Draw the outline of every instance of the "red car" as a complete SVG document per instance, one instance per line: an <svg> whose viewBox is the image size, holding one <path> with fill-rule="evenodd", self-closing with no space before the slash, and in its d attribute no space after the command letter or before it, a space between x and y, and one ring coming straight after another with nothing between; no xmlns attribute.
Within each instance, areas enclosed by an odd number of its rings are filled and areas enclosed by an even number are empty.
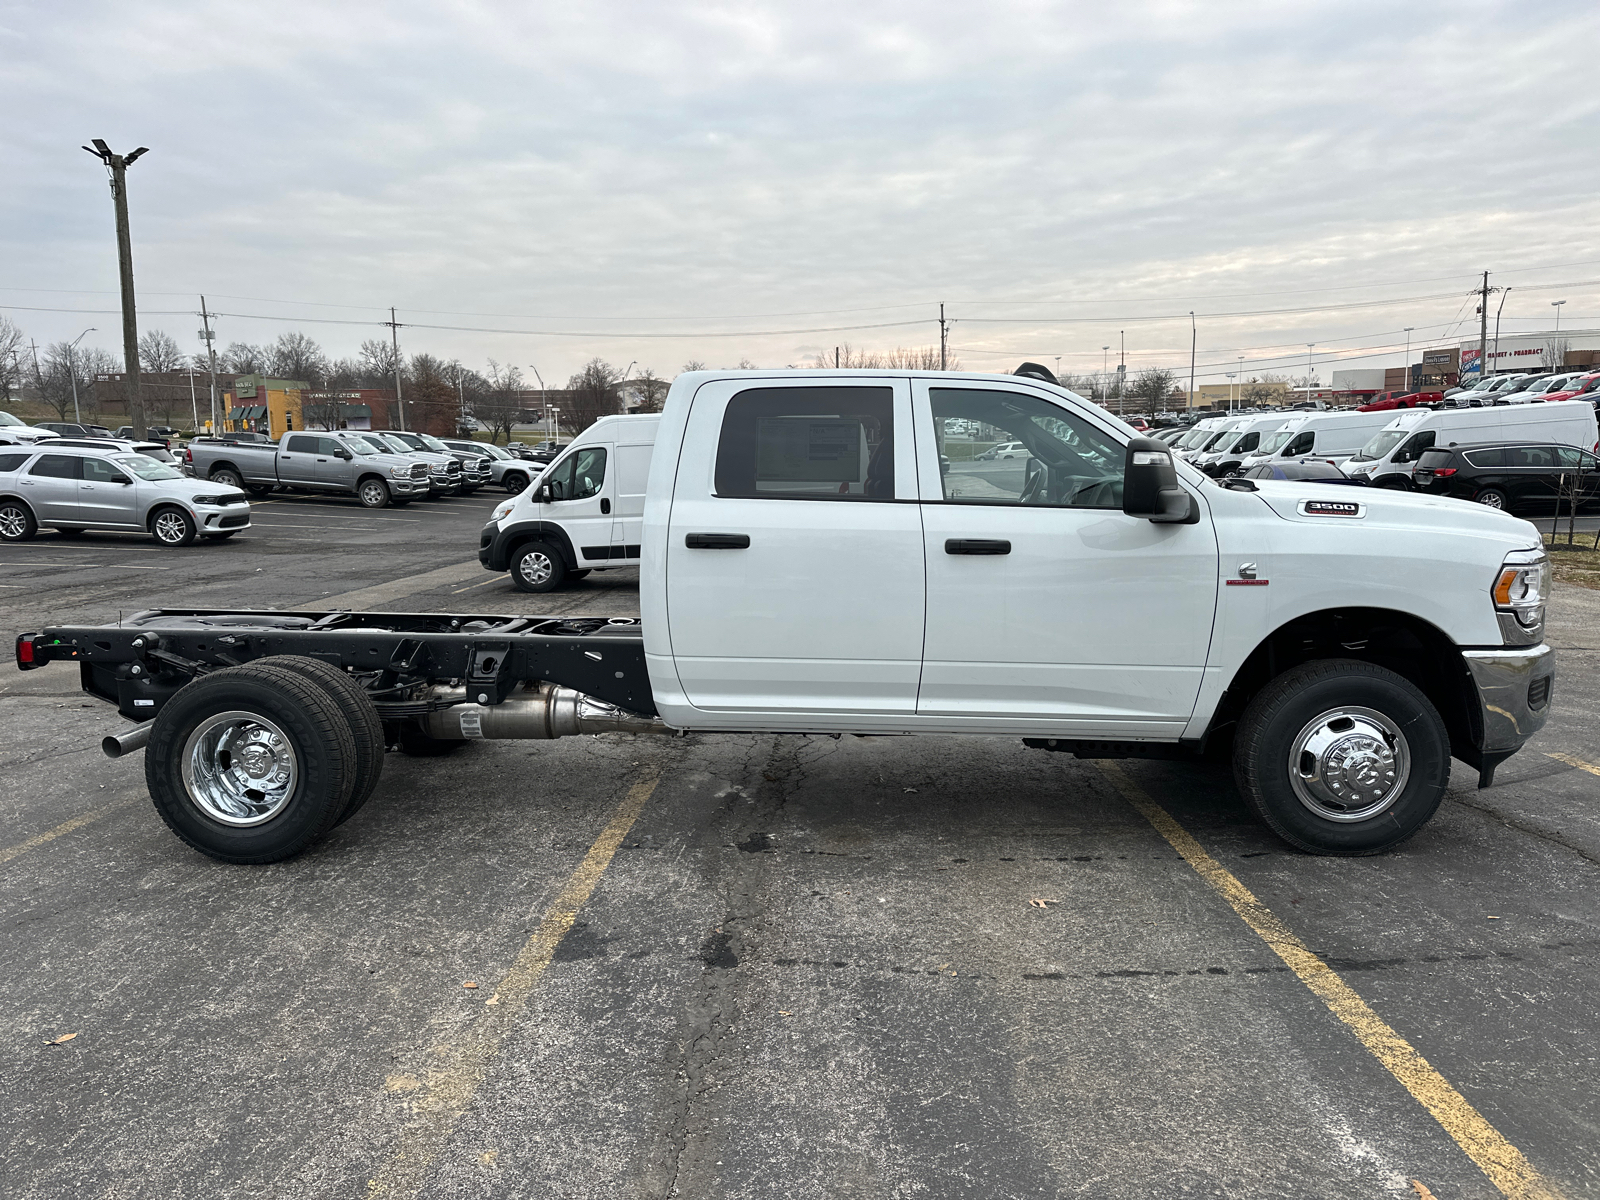
<svg viewBox="0 0 1600 1200"><path fill-rule="evenodd" d="M1558 391L1540 397L1547 402L1557 401L1576 398L1595 392L1596 388L1600 386L1600 373L1593 373L1569 382L1568 386Z"/></svg>
<svg viewBox="0 0 1600 1200"><path fill-rule="evenodd" d="M1443 397L1443 392L1411 392L1392 391L1378 394L1369 404L1360 406L1356 411L1367 412L1412 408L1441 401Z"/></svg>

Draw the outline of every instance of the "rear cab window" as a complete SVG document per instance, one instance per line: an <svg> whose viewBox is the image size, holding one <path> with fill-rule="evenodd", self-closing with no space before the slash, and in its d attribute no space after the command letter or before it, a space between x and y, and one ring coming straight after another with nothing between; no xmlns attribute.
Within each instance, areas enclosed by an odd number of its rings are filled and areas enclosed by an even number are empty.
<svg viewBox="0 0 1600 1200"><path fill-rule="evenodd" d="M731 397L724 411L715 460L714 491L718 498L855 501L892 500L895 494L893 390L887 387L827 387L749 388Z"/></svg>

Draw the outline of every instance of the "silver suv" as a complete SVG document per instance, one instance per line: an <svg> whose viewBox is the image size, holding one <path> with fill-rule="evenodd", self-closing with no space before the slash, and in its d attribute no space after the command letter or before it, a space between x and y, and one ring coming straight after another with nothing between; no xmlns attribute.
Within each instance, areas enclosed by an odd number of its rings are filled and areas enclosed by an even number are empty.
<svg viewBox="0 0 1600 1200"><path fill-rule="evenodd" d="M31 447L0 447L0 542L19 542L31 539L42 525L68 535L94 530L148 532L161 546L185 546L200 538L219 542L250 526L251 509L244 493L209 481L190 479L171 466L129 448L113 445L102 447L42 445Z"/></svg>

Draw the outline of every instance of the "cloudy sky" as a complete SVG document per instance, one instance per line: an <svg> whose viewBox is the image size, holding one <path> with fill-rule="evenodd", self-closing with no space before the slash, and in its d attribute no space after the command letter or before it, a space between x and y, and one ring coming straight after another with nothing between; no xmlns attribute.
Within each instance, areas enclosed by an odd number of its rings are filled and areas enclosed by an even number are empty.
<svg viewBox="0 0 1600 1200"><path fill-rule="evenodd" d="M115 251L105 170L78 146L100 136L117 149L152 148L129 174L142 328L161 327L194 348L199 292L221 311L221 340L262 342L299 327L336 355L352 353L395 305L406 350L536 366L552 384L593 355L671 375L685 362L797 364L844 342L871 348L936 344L938 303L955 319L950 342L968 369L1009 370L1023 358L1094 371L1124 330L1130 366L1188 367L1193 308L1202 383L1233 369L1302 371L1309 341L1324 380L1332 365L1398 365L1404 341L1457 340L1473 322L1476 272L1509 287L1503 329L1545 329L1560 298L1564 326L1600 327L1599 7L1593 2L1270 2L789 2L257 3L0 3L0 87L5 147L0 203L0 305L41 345L98 325L88 341L118 349Z"/></svg>

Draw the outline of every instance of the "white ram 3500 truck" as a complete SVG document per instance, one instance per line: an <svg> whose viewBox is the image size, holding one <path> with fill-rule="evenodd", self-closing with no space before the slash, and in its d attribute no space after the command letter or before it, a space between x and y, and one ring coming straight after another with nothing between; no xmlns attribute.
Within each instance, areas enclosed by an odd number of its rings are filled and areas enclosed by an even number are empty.
<svg viewBox="0 0 1600 1200"><path fill-rule="evenodd" d="M18 665L77 659L86 689L143 723L107 741L108 754L146 746L146 775L160 815L190 845L230 862L268 861L293 855L353 812L372 791L386 746L427 754L473 738L544 738L604 730L999 735L1082 757L1195 757L1228 751L1249 806L1288 843L1321 854L1378 853L1415 833L1440 805L1454 756L1479 770L1480 785L1547 720L1554 665L1542 633L1550 567L1529 523L1470 503L1376 490L1343 491L1284 481L1213 481L1030 366L1017 376L878 371L690 372L674 380L656 436L644 507L640 621L420 614L149 611L113 627L58 627L18 638ZM943 433L973 421L1029 448L1025 459L950 461Z"/></svg>

